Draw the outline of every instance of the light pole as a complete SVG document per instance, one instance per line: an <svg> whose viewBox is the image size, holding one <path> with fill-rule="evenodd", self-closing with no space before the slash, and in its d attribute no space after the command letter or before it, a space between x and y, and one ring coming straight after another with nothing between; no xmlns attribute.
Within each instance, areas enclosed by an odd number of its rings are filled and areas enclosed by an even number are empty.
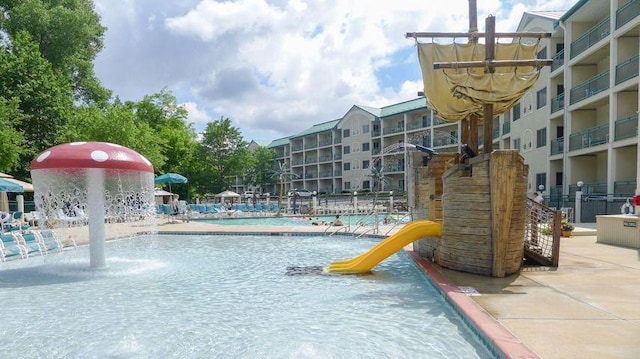
<svg viewBox="0 0 640 359"><path fill-rule="evenodd" d="M581 205L584 183L583 181L578 181L577 184L577 189L575 198L574 223L581 223Z"/></svg>
<svg viewBox="0 0 640 359"><path fill-rule="evenodd" d="M357 197L358 193L359 192L355 191L353 193L353 201L354 213L357 213L358 203L357 204L358 199Z"/></svg>
<svg viewBox="0 0 640 359"><path fill-rule="evenodd" d="M389 208L388 212L391 213L393 212L393 191L389 191Z"/></svg>
<svg viewBox="0 0 640 359"><path fill-rule="evenodd" d="M317 215L317 191L313 191L312 194L312 204L313 214L316 215Z"/></svg>

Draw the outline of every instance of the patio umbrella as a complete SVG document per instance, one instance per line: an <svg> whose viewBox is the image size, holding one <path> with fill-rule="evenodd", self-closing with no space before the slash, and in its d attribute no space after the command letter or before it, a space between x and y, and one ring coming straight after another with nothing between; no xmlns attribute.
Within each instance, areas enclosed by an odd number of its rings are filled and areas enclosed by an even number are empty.
<svg viewBox="0 0 640 359"><path fill-rule="evenodd" d="M154 182L156 183L154 184L169 184L169 192L171 192L171 184L176 183L188 183L188 179L185 177L179 174L175 173L166 173L155 178Z"/></svg>
<svg viewBox="0 0 640 359"><path fill-rule="evenodd" d="M24 192L24 187L14 182L7 180L7 178L0 178L0 211L9 211L8 198L6 192Z"/></svg>
<svg viewBox="0 0 640 359"><path fill-rule="evenodd" d="M0 178L0 192L24 192L24 187L19 184L16 183L8 180L4 178Z"/></svg>

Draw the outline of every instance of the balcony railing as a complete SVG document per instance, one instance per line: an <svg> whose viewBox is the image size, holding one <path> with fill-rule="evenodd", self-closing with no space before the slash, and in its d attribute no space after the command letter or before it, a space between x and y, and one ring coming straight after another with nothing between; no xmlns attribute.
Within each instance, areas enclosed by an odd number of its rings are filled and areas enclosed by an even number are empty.
<svg viewBox="0 0 640 359"><path fill-rule="evenodd" d="M504 122L502 126L503 135L509 134L510 132L510 121L506 121L508 122Z"/></svg>
<svg viewBox="0 0 640 359"><path fill-rule="evenodd" d="M585 33L576 40L571 43L571 50L570 55L571 59L575 58L578 55L585 51L596 43L610 34L610 17L608 16Z"/></svg>
<svg viewBox="0 0 640 359"><path fill-rule="evenodd" d="M609 70L606 70L601 73L582 83L571 89L570 98L570 104L574 104L582 100L592 96L605 90L609 88Z"/></svg>
<svg viewBox="0 0 640 359"><path fill-rule="evenodd" d="M324 156L319 156L319 162L328 162L332 161L332 156L330 155L322 155Z"/></svg>
<svg viewBox="0 0 640 359"><path fill-rule="evenodd" d="M583 194L587 195L590 194L599 193L606 194L607 192L607 184L605 183L585 183L582 189ZM576 184L571 184L573 185L569 185L569 193L574 195L576 191L577 193L578 188Z"/></svg>
<svg viewBox="0 0 640 359"><path fill-rule="evenodd" d="M319 146L323 147L324 146L330 146L332 143L332 139L327 139L319 141Z"/></svg>
<svg viewBox="0 0 640 359"><path fill-rule="evenodd" d="M551 140L550 153L550 155L553 155L562 154L564 150L564 139L563 137L559 137Z"/></svg>
<svg viewBox="0 0 640 359"><path fill-rule="evenodd" d="M636 55L621 63L616 66L616 72L615 77L616 75L615 83L616 85L623 82L627 80L638 76L639 72L639 61L640 55Z"/></svg>
<svg viewBox="0 0 640 359"><path fill-rule="evenodd" d="M621 119L616 120L614 126L614 140L620 140L637 136L638 134L638 114L634 114L634 115Z"/></svg>
<svg viewBox="0 0 640 359"><path fill-rule="evenodd" d="M616 29L618 29L636 17L640 15L640 0L630 0L624 5L616 11Z"/></svg>
<svg viewBox="0 0 640 359"><path fill-rule="evenodd" d="M492 139L496 139L500 137L500 128L499 123L498 125L493 127L493 135Z"/></svg>
<svg viewBox="0 0 640 359"><path fill-rule="evenodd" d="M614 193L619 194L627 194L631 197L635 192L636 187L637 183L636 181L615 181L614 184Z"/></svg>
<svg viewBox="0 0 640 359"><path fill-rule="evenodd" d="M552 61L553 61L551 65L551 71L553 71L563 66L564 64L564 49L563 49L555 55L553 56Z"/></svg>
<svg viewBox="0 0 640 359"><path fill-rule="evenodd" d="M554 113L564 108L564 93L563 93L552 99L551 100L551 113Z"/></svg>
<svg viewBox="0 0 640 359"><path fill-rule="evenodd" d="M295 152L302 151L303 148L302 145L296 145L298 146L293 146L292 148L292 152Z"/></svg>
<svg viewBox="0 0 640 359"><path fill-rule="evenodd" d="M372 132L372 136L377 137L381 135L381 133L380 129L374 129Z"/></svg>
<svg viewBox="0 0 640 359"><path fill-rule="evenodd" d="M385 135L390 134L392 134L404 131L404 126L394 126L392 127L388 127L384 128L384 133Z"/></svg>
<svg viewBox="0 0 640 359"><path fill-rule="evenodd" d="M569 150L572 151L595 146L608 143L609 141L609 124L605 123L597 126L573 133L570 136Z"/></svg>

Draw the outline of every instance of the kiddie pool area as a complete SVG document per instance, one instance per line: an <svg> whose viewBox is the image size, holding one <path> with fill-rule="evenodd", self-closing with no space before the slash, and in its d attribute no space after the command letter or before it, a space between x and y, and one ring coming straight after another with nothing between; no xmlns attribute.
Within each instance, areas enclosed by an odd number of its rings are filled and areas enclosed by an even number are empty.
<svg viewBox="0 0 640 359"><path fill-rule="evenodd" d="M337 258L346 258L363 253L380 239L303 234L294 236L252 235L191 235L145 236L106 242L107 268L88 268L89 246L81 246L76 250L2 263L0 274L0 300L11 305L11 313L4 316L0 348L7 357L125 357L312 358L365 357L494 358L494 354L446 301L407 255L400 252L381 263L373 274L353 276L323 274L321 267Z"/></svg>

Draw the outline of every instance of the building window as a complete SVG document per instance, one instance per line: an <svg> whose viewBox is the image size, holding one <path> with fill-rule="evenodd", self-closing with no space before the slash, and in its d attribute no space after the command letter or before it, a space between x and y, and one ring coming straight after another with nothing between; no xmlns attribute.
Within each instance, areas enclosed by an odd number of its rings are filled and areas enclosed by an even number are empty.
<svg viewBox="0 0 640 359"><path fill-rule="evenodd" d="M351 137L350 136L350 129L344 129L343 132L343 138Z"/></svg>
<svg viewBox="0 0 640 359"><path fill-rule="evenodd" d="M539 51L537 55L537 59L547 59L547 48L545 47Z"/></svg>
<svg viewBox="0 0 640 359"><path fill-rule="evenodd" d="M343 165L343 170L345 171L349 171L350 169L350 163L348 162L344 162Z"/></svg>
<svg viewBox="0 0 640 359"><path fill-rule="evenodd" d="M519 151L521 151L521 139L519 138L517 138L513 140L513 149L515 149Z"/></svg>
<svg viewBox="0 0 640 359"><path fill-rule="evenodd" d="M343 188L346 190L350 190L350 182L344 182L344 184Z"/></svg>
<svg viewBox="0 0 640 359"><path fill-rule="evenodd" d="M364 182L363 180L362 187L364 189L370 189L370 182L369 180L365 180Z"/></svg>
<svg viewBox="0 0 640 359"><path fill-rule="evenodd" d="M370 125L368 124L362 126L362 132L363 134L371 132L370 131Z"/></svg>
<svg viewBox="0 0 640 359"><path fill-rule="evenodd" d="M343 149L343 154L349 154L350 152L350 146L346 145L348 146L344 146Z"/></svg>
<svg viewBox="0 0 640 359"><path fill-rule="evenodd" d="M370 161L368 160L363 160L362 163L362 168L364 169L368 169L370 165Z"/></svg>
<svg viewBox="0 0 640 359"><path fill-rule="evenodd" d="M536 139L537 148L543 147L546 146L547 136L547 130L546 128L542 128L542 129L537 130Z"/></svg>
<svg viewBox="0 0 640 359"><path fill-rule="evenodd" d="M362 143L362 151L369 151L370 147L370 143L368 142L364 142L366 143Z"/></svg>
<svg viewBox="0 0 640 359"><path fill-rule="evenodd" d="M522 104L518 103L513 107L512 112L513 110L513 117L512 115L513 121L516 121L521 118L521 105Z"/></svg>
<svg viewBox="0 0 640 359"><path fill-rule="evenodd" d="M546 87L537 92L537 109L539 109L547 105L547 100Z"/></svg>

